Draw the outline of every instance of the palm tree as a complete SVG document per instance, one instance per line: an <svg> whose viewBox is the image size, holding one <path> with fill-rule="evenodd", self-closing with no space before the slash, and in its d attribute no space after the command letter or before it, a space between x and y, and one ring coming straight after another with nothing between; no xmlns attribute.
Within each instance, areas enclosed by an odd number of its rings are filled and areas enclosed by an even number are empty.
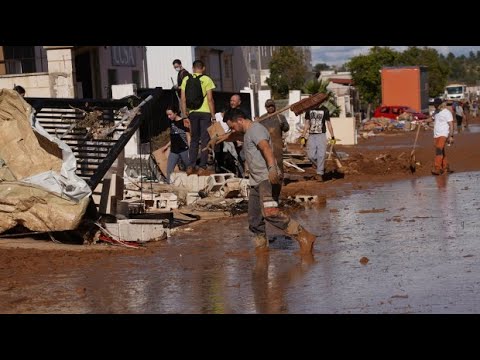
<svg viewBox="0 0 480 360"><path fill-rule="evenodd" d="M309 94L324 93L328 95L328 99L322 104L329 110L331 117L338 117L340 114L340 107L336 104L335 100L335 96L333 92L327 89L327 87L330 81L326 81L315 79L313 79L306 82L303 89L303 93Z"/></svg>

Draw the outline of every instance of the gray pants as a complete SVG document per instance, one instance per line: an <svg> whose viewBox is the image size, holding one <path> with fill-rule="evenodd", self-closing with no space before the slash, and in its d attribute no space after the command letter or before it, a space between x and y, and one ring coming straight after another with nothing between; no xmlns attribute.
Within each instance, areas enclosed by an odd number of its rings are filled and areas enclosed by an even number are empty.
<svg viewBox="0 0 480 360"><path fill-rule="evenodd" d="M274 200L272 194L272 185L267 179L255 187L251 187L249 194L248 213L249 229L255 234L266 234L265 225L265 220L274 226L284 231L288 226L290 222L290 217L278 209L278 205L274 207Z"/></svg>
<svg viewBox="0 0 480 360"><path fill-rule="evenodd" d="M198 112L193 112L189 114L189 118L191 126L191 130L190 157L190 162L187 166L195 168L196 162L198 156L199 148L199 142L201 142L201 146L205 147L210 140L210 137L207 129L211 124L211 118L210 113ZM199 167L202 168L207 168L208 151L201 151Z"/></svg>
<svg viewBox="0 0 480 360"><path fill-rule="evenodd" d="M324 175L324 169L327 144L326 133L320 134L309 134L309 136L307 144L307 148L308 158L315 164L317 168L316 172L320 175Z"/></svg>
<svg viewBox="0 0 480 360"><path fill-rule="evenodd" d="M178 162L180 158L187 167L189 164L189 151L188 149L180 153L176 153L170 152L167 163L167 172L166 177L167 181L170 185L170 176Z"/></svg>

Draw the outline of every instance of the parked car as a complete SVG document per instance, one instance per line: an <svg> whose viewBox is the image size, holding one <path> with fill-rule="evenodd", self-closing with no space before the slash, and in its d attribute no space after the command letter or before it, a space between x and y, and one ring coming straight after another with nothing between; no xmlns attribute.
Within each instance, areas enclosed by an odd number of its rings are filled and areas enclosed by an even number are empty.
<svg viewBox="0 0 480 360"><path fill-rule="evenodd" d="M380 106L376 108L373 117L383 117L391 119L396 119L405 112L412 114L414 120L423 120L428 118L428 115L421 113L417 112L409 107L407 106Z"/></svg>

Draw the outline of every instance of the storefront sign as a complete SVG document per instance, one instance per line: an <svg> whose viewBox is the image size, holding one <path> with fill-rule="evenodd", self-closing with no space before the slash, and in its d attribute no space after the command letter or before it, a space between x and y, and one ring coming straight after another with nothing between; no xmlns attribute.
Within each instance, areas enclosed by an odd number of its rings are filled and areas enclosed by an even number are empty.
<svg viewBox="0 0 480 360"><path fill-rule="evenodd" d="M135 59L135 48L132 46L111 46L112 62L112 66L124 66L135 67L136 64Z"/></svg>

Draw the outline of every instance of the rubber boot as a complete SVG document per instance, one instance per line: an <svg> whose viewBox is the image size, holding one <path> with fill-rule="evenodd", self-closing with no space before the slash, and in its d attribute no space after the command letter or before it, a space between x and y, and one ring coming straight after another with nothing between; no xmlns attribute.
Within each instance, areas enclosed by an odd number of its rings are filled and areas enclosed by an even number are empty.
<svg viewBox="0 0 480 360"><path fill-rule="evenodd" d="M313 254L313 246L316 239L316 236L310 233L297 222L295 220L291 220L287 227L286 232L291 235L298 241L300 248L300 254Z"/></svg>
<svg viewBox="0 0 480 360"><path fill-rule="evenodd" d="M261 252L268 251L268 240L265 234L257 234L253 240L256 252Z"/></svg>

